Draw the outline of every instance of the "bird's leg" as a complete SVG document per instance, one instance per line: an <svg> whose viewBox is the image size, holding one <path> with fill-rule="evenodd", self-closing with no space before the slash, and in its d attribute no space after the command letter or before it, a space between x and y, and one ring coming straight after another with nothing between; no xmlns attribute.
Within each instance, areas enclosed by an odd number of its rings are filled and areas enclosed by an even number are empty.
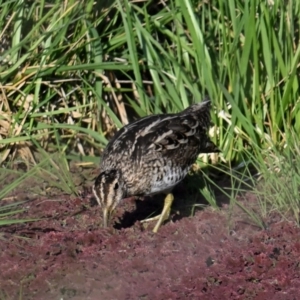
<svg viewBox="0 0 300 300"><path fill-rule="evenodd" d="M161 214L154 217L143 220L142 223L147 222L158 220L153 230L153 232L155 232L156 233L164 221L167 220L170 214L171 206L174 199L174 197L172 193L169 193L165 198L164 202L164 206Z"/></svg>
<svg viewBox="0 0 300 300"><path fill-rule="evenodd" d="M162 213L161 212L160 217L153 230L154 233L156 233L164 221L168 219L169 218L172 202L173 204L174 197L172 193L168 193L164 201L164 205Z"/></svg>

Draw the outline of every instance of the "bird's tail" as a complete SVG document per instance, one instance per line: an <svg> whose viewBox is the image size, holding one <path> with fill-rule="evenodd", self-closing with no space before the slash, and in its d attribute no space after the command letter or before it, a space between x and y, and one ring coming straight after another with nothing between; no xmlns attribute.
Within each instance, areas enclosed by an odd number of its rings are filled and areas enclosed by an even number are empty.
<svg viewBox="0 0 300 300"><path fill-rule="evenodd" d="M208 140L204 149L201 150L201 153L217 153L221 152L220 150L212 141Z"/></svg>
<svg viewBox="0 0 300 300"><path fill-rule="evenodd" d="M207 95L203 100L202 102L194 104L190 106L184 110L183 109L182 114L191 113L195 113L197 114L202 112L204 113L209 111L211 107L211 101L209 97Z"/></svg>

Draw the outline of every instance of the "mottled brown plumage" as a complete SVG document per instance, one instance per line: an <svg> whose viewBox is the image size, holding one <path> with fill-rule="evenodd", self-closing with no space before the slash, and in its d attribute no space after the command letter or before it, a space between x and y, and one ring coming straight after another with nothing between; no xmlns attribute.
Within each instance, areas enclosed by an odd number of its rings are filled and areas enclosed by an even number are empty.
<svg viewBox="0 0 300 300"><path fill-rule="evenodd" d="M169 194L175 185L183 179L196 159L199 153L219 152L217 148L209 139L207 132L210 122L210 101L206 100L200 103L195 104L176 114L165 114L149 116L138 120L125 126L116 133L104 150L100 167L101 172L95 182L93 190L97 200L103 211L104 226L107 226L110 215L121 200L126 197L135 196L152 195L158 193L166 193L165 205L162 214L158 216L159 220L154 229L155 233L164 220L168 217L173 199L173 195Z"/></svg>

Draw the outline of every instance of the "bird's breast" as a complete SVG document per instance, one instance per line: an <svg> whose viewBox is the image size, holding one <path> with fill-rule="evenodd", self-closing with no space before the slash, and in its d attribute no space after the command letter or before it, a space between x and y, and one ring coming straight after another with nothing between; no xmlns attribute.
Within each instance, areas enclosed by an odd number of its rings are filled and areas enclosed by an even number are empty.
<svg viewBox="0 0 300 300"><path fill-rule="evenodd" d="M148 193L149 195L159 193L167 190L171 190L174 187L187 175L189 168L185 167L185 168L178 166L174 167L176 166L164 165L166 166L162 166L162 168L157 170L153 175L149 185L149 189Z"/></svg>

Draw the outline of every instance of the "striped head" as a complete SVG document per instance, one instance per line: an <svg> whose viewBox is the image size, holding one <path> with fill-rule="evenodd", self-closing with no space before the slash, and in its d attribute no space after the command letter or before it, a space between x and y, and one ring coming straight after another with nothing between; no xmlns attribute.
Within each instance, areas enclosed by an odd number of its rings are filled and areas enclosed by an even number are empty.
<svg viewBox="0 0 300 300"><path fill-rule="evenodd" d="M102 172L96 179L93 188L93 192L99 205L101 206L103 214L103 226L107 227L111 216L113 212L122 199L126 196L126 187L120 170L113 169L107 170Z"/></svg>

